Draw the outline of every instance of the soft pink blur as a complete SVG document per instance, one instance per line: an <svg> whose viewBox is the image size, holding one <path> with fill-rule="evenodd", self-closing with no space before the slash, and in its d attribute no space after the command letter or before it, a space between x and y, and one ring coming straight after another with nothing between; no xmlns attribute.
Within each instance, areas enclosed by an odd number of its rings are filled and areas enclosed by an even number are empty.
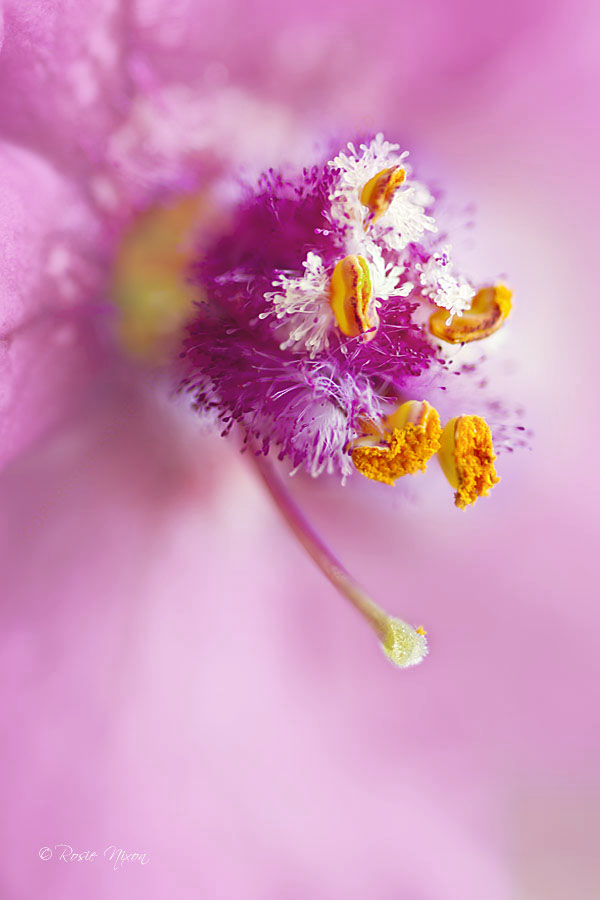
<svg viewBox="0 0 600 900"><path fill-rule="evenodd" d="M10 463L0 477L2 618L0 660L3 701L0 897L60 900L203 898L267 900L593 900L599 887L600 619L594 575L598 543L597 392L596 213L600 202L597 32L600 16L592 3L509 2L495 7L469 1L283 5L151 0L130 4L8 1L0 61L3 281L0 294L0 452ZM277 107L294 133L379 127L406 143L423 169L439 178L455 205L476 201L478 227L463 256L476 278L505 273L515 291L516 308L497 349L497 387L511 405L523 405L535 434L531 450L500 458L501 483L490 498L462 514L452 507L450 490L436 470L395 490L356 479L344 489L332 481L295 479L290 488L336 551L388 610L429 628L431 655L419 669L398 672L386 662L372 636L296 546L236 446L209 435L101 345L90 323L101 281L97 259L88 265L98 227L87 193L107 136L126 117L133 93L172 82L238 85ZM62 843L101 854L110 845L150 854L148 866L40 860L40 848ZM76 247L83 263L53 287L63 247Z"/></svg>

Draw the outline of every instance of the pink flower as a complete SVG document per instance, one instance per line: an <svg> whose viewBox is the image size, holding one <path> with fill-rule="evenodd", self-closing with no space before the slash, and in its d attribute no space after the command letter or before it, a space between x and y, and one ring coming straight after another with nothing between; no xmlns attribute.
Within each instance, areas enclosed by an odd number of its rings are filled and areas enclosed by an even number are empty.
<svg viewBox="0 0 600 900"><path fill-rule="evenodd" d="M4 44L0 54L0 113L3 204L0 387L4 473L0 482L3 618L0 646L6 733L2 742L3 854L0 883L7 897L264 897L483 898L594 896L598 875L595 835L599 725L592 687L598 682L595 471L586 458L596 443L595 347L599 314L592 297L598 136L592 113L598 86L593 14L561 3L508 3L493 9L468 2L365 6L260 4L251 20L244 5L184 2L22 4L4 2ZM228 117L212 119L220 151L178 140L181 156L164 157L162 128L147 137L146 103L172 121L169 102L234 90L242 110L270 109L245 153L256 172L274 143L273 158L324 127L403 129L434 172L445 160L454 195L480 203L478 253L463 251L477 278L507 268L521 298L510 339L518 374L504 373L503 396L524 404L536 434L534 452L503 461L506 489L467 518L440 504L441 474L414 496L367 483L344 491L329 481L295 483L302 505L387 607L434 624L428 664L410 673L395 673L291 540L242 459L197 429L111 342L107 272L130 218L169 186L203 171L239 163ZM103 853L111 846L150 854L146 867L130 861L115 872ZM62 862L56 844L99 853L94 862Z"/></svg>

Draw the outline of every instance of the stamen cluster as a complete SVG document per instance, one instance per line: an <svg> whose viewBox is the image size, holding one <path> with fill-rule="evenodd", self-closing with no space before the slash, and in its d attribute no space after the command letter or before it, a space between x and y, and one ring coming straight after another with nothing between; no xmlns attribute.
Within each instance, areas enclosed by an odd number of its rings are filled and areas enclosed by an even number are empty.
<svg viewBox="0 0 600 900"><path fill-rule="evenodd" d="M226 434L237 423L250 441L266 454L272 447L295 468L303 467L313 476L338 470L344 479L357 468L369 477L392 483L397 474L420 470L438 447L437 434L424 438L424 425L409 421L384 433L383 448L357 448L356 441L365 436L365 423L381 424L388 420L390 405L400 405L421 389L418 384L444 364L439 352L440 323L434 337L423 323L422 307L439 308L447 331L453 319L468 311L476 291L463 276L453 272L450 246L437 240L433 195L414 178L405 153L380 135L357 147L351 143L333 158L291 177L269 170L235 210L229 230L218 237L194 266L193 275L205 298L189 326L182 354L185 367L183 383L198 408L215 410ZM491 317L478 308L460 331L460 341L468 340L471 318L478 331L473 340L490 332ZM425 447L427 456L418 459L418 447Z"/></svg>

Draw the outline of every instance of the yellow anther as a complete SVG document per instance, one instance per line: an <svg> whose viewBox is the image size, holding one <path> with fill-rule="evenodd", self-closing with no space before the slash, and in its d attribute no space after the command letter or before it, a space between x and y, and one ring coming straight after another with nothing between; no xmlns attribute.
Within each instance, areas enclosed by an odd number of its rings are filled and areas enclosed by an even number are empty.
<svg viewBox="0 0 600 900"><path fill-rule="evenodd" d="M443 429L441 437L441 445L438 456L443 471L451 485L455 490L455 505L462 509L476 501L478 497L487 495L491 489L500 479L495 472L494 463L496 458L493 447L491 431L485 420L477 416L464 415L450 420Z"/></svg>
<svg viewBox="0 0 600 900"><path fill-rule="evenodd" d="M369 209L369 213L366 219L364 227L365 231L387 211L397 190L406 178L406 172L401 166L397 165L380 171L364 185L360 196L361 203Z"/></svg>
<svg viewBox="0 0 600 900"><path fill-rule="evenodd" d="M357 469L366 477L391 485L400 477L420 471L425 471L428 461L440 448L441 427L438 412L426 401L408 401L400 406L395 412L382 420L379 433L370 423L365 426L365 434L354 442L352 453L353 462Z"/></svg>
<svg viewBox="0 0 600 900"><path fill-rule="evenodd" d="M448 324L448 310L440 309L432 314L429 320L429 329L432 334L439 339L450 343L464 343L482 339L497 331L510 313L512 306L511 302L512 292L504 285L500 284L479 290L473 299L470 309L461 316L454 316Z"/></svg>
<svg viewBox="0 0 600 900"><path fill-rule="evenodd" d="M334 268L330 286L330 302L338 327L345 336L353 336L363 335L363 340L370 340L375 336L379 323L368 264L362 256L350 255L339 261Z"/></svg>
<svg viewBox="0 0 600 900"><path fill-rule="evenodd" d="M422 636L426 636L427 632L423 626L419 626L415 629L416 633Z"/></svg>

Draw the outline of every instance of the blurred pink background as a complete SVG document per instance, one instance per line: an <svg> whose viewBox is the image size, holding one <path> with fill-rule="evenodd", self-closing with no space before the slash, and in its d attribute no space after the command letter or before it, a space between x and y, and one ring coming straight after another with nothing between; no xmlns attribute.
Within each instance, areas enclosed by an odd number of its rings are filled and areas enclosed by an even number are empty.
<svg viewBox="0 0 600 900"><path fill-rule="evenodd" d="M10 899L198 898L432 900L588 900L598 896L600 815L599 624L595 571L598 542L597 391L596 204L600 202L598 4L526 0L493 6L471 2L254 4L151 0L129 3L5 0L0 82L3 248L0 301L1 575L0 682L2 689L0 897ZM252 164L322 130L349 136L367 126L399 139L456 204L476 203L477 228L463 256L476 278L504 272L515 292L515 309L497 351L495 388L510 407L522 405L534 434L530 449L500 458L501 486L466 514L455 510L440 472L393 490L355 479L343 490L335 481L295 479L294 496L354 573L390 611L428 628L431 654L419 669L398 672L385 661L371 635L295 544L247 462L231 443L210 435L100 341L93 324L97 298L77 268L71 293L41 259L48 240L59 232L73 266L105 243L90 209L100 150L129 114L134 96L175 84L210 93L237 88L267 107L278 150L259 116L245 127ZM39 850L59 844L100 854L109 846L148 854L149 863L65 862L40 859Z"/></svg>

